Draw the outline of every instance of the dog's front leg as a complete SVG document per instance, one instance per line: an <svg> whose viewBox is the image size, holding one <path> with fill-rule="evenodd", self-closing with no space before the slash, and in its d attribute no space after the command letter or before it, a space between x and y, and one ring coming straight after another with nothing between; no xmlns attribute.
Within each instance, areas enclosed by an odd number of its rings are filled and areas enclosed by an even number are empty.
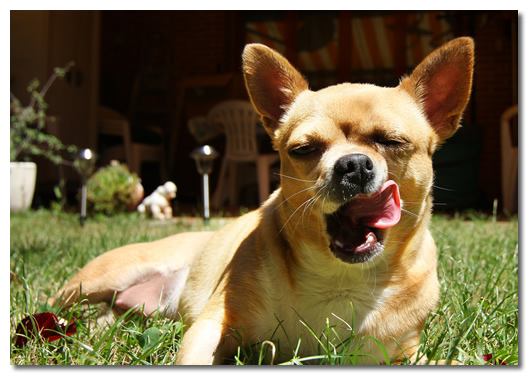
<svg viewBox="0 0 528 375"><path fill-rule="evenodd" d="M181 347L178 351L176 365L203 365L222 364L224 359L224 354L227 348L225 347L224 336L226 331L226 327L223 321L213 318L199 318L189 329L184 335Z"/></svg>

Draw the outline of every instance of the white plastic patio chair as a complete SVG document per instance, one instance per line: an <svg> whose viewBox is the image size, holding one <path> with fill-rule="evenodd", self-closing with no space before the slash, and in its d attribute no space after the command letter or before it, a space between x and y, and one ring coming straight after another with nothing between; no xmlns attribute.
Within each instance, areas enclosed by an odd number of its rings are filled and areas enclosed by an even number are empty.
<svg viewBox="0 0 528 375"><path fill-rule="evenodd" d="M218 208L224 203L224 191L226 178L229 174L229 203L232 207L238 204L236 167L238 163L256 163L260 204L269 197L270 171L270 166L280 159L277 152L269 154L260 154L258 149L257 136L257 128L260 116L249 101L241 100L230 100L218 104L211 109L207 118L209 124L220 123L224 127L226 139L226 148L221 167L218 183L212 201L212 207Z"/></svg>

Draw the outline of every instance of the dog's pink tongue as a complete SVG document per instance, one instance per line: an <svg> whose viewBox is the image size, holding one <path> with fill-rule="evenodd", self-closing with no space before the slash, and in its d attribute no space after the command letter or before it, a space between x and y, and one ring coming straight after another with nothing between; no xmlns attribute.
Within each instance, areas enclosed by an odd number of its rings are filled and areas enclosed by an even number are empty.
<svg viewBox="0 0 528 375"><path fill-rule="evenodd" d="M393 226L397 224L401 217L401 206L398 186L393 180L387 180L376 193L368 197L360 197L353 200L349 207L349 212L352 223L360 223L368 227L385 229Z"/></svg>

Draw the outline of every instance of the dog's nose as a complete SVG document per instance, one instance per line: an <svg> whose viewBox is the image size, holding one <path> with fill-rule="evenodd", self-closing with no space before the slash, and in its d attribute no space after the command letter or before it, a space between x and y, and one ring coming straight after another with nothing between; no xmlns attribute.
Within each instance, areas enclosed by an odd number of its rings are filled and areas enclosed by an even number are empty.
<svg viewBox="0 0 528 375"><path fill-rule="evenodd" d="M373 161L366 155L362 154L350 154L340 158L334 165L334 171L341 180L342 184L348 185L349 189L352 186L355 194L363 193L366 186L373 178L375 174Z"/></svg>

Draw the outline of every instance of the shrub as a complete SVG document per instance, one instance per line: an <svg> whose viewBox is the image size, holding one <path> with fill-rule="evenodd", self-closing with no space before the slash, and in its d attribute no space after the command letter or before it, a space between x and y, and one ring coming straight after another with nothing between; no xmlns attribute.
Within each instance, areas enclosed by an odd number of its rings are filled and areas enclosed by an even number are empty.
<svg viewBox="0 0 528 375"><path fill-rule="evenodd" d="M134 210L142 196L138 197L138 185L141 181L136 174L130 172L127 166L116 161L112 161L108 166L101 168L88 179L87 184L87 208L90 213L101 213L107 215L112 215L132 210Z"/></svg>

